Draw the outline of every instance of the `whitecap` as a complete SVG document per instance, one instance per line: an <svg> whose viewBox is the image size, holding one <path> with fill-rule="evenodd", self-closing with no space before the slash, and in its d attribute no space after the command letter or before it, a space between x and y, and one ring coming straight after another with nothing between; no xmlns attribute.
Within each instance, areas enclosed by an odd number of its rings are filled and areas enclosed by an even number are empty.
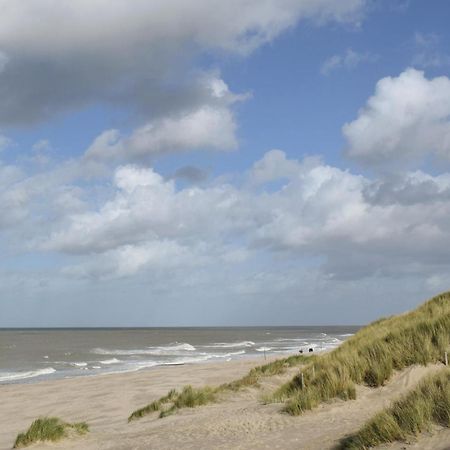
<svg viewBox="0 0 450 450"><path fill-rule="evenodd" d="M245 354L246 352L245 350L241 350L241 351L225 353L223 354L213 354L209 355L210 357L215 358L224 358L241 355Z"/></svg>
<svg viewBox="0 0 450 450"><path fill-rule="evenodd" d="M234 348L251 347L257 344L254 343L256 342L250 341L240 341L242 342L222 343L216 343L208 345L205 347L216 348Z"/></svg>
<svg viewBox="0 0 450 450"><path fill-rule="evenodd" d="M103 355L124 355L128 356L139 355L151 355L155 356L170 355L178 356L176 355L182 355L186 352L191 352L197 349L189 343L176 343L166 346L162 346L148 347L144 349L131 349L127 350L119 349L112 349L112 350L101 348L95 348L91 350L91 354L92 353Z"/></svg>
<svg viewBox="0 0 450 450"><path fill-rule="evenodd" d="M54 368L50 367L49 368L41 369L33 371L21 372L0 372L0 382L9 381L21 380L31 378L47 375L57 372Z"/></svg>
<svg viewBox="0 0 450 450"><path fill-rule="evenodd" d="M274 342L293 342L306 343L305 339L299 338L278 338L274 340L276 341Z"/></svg>
<svg viewBox="0 0 450 450"><path fill-rule="evenodd" d="M105 365L116 364L121 362L120 360L116 358L111 358L113 359L103 360L104 361L99 361L100 363Z"/></svg>

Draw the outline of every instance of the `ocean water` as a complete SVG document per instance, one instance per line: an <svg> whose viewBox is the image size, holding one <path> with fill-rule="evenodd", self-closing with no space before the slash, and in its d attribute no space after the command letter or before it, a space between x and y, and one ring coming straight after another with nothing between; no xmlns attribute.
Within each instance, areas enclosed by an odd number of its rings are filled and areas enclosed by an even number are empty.
<svg viewBox="0 0 450 450"><path fill-rule="evenodd" d="M165 365L192 364L206 362L214 362L258 356L264 363L264 355L298 354L300 349L307 351L311 348L316 352L334 348L357 331L359 327L351 326L310 326L308 327L240 327L218 328L150 328L122 329L0 329L0 384L13 383L27 383L46 379L72 377L108 373L135 371Z"/></svg>

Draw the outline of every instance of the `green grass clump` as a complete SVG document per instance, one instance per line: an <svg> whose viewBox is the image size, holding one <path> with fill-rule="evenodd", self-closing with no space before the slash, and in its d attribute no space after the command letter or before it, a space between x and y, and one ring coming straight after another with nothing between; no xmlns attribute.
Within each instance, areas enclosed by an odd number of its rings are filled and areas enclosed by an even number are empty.
<svg viewBox="0 0 450 450"><path fill-rule="evenodd" d="M166 409L162 409L159 417L162 418L172 414L178 410L184 408L192 408L214 402L216 401L216 395L219 389L208 387L208 386L196 389L189 385L184 387L182 391L175 397L171 406Z"/></svg>
<svg viewBox="0 0 450 450"><path fill-rule="evenodd" d="M289 382L281 386L271 397L271 401L288 401L284 410L290 414L297 415L333 398L354 399L356 395L355 384L365 384L372 387L381 386L390 378L394 370L399 370L414 364L425 364L442 360L444 352L448 350L450 341L450 293L444 293L430 300L410 313L379 320L362 329L332 352L317 357L303 368L303 385L300 373Z"/></svg>
<svg viewBox="0 0 450 450"><path fill-rule="evenodd" d="M159 417L162 418L175 413L178 409L187 408L192 408L214 402L219 388L204 387L196 389L189 385L183 388L181 392L172 389L167 395L153 402L148 405L133 412L128 418L128 422L141 418L153 412L160 411Z"/></svg>
<svg viewBox="0 0 450 450"><path fill-rule="evenodd" d="M401 399L393 403L391 407L378 414L365 425L356 433L342 440L340 446L341 450L360 450L395 441L405 441L421 432L430 430L431 426L435 424L445 427L450 427L450 370L445 368L423 380L418 386Z"/></svg>
<svg viewBox="0 0 450 450"><path fill-rule="evenodd" d="M272 376L284 373L287 368L295 366L303 362L307 359L310 360L314 356L297 355L280 359L251 369L248 374L237 380L214 387L207 386L199 388L194 388L191 386L185 386L181 392L172 390L165 396L135 411L129 416L128 421L135 420L153 412L160 411L159 417L162 418L172 414L178 410L183 408L199 406L217 401L218 394L229 391L237 391L246 387L257 386L261 378Z"/></svg>
<svg viewBox="0 0 450 450"><path fill-rule="evenodd" d="M153 412L160 411L164 404L171 402L178 394L176 390L172 389L166 396L160 398L160 399L153 402L148 405L133 412L128 418L128 422L138 419Z"/></svg>
<svg viewBox="0 0 450 450"><path fill-rule="evenodd" d="M257 386L261 378L275 376L284 373L288 368L296 366L306 361L306 360L311 361L315 356L294 355L289 357L276 360L266 364L251 369L247 375L237 380L221 385L220 388L223 391L229 390L232 391L236 391L243 388L251 386Z"/></svg>
<svg viewBox="0 0 450 450"><path fill-rule="evenodd" d="M20 433L17 437L13 448L18 448L25 447L39 441L57 441L67 436L69 431L72 430L76 433L81 435L89 431L88 425L84 422L72 424L64 422L58 418L54 417L45 417L37 419L33 422L28 430L24 433Z"/></svg>

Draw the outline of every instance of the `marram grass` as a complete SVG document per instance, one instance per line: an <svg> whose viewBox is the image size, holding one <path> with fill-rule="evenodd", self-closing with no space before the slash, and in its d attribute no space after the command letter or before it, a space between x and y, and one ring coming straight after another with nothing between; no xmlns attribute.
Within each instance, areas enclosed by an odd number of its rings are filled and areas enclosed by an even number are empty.
<svg viewBox="0 0 450 450"><path fill-rule="evenodd" d="M217 390L209 387L204 387L197 389L189 385L183 388L181 392L172 389L167 395L153 402L148 405L133 412L128 419L129 422L140 418L153 412L160 411L159 417L162 418L172 414L182 408L191 408L207 404L215 401Z"/></svg>
<svg viewBox="0 0 450 450"><path fill-rule="evenodd" d="M264 397L266 402L286 401L284 411L292 415L298 415L317 406L321 403L336 398L345 400L357 398L355 384L365 384L372 387L380 386L390 379L394 371L416 364L425 365L432 362L442 361L445 351L449 351L450 335L450 292L436 296L411 312L393 317L380 319L363 328L332 352L317 356L296 355L275 361L253 369L245 376L240 379L215 387L194 388L187 386L181 392L173 391L160 399L132 413L129 418L130 421L156 411L160 411L160 417L164 417L182 408L196 406L216 401L220 393L257 385L262 377L270 377L284 372L286 368L301 365L303 377L299 374L276 390L272 395Z"/></svg>
<svg viewBox="0 0 450 450"><path fill-rule="evenodd" d="M450 369L444 368L437 373L425 378L418 386L403 397L393 403L390 407L376 415L357 432L341 441L340 450L362 450L386 443L397 441L405 441L424 431L430 430L432 425L436 424L445 427L450 427Z"/></svg>
<svg viewBox="0 0 450 450"><path fill-rule="evenodd" d="M34 421L25 433L20 433L17 437L13 448L20 448L25 447L40 441L57 441L67 436L69 431L71 430L78 434L84 434L89 431L88 425L84 422L72 424L64 422L60 419L56 417L43 417Z"/></svg>
<svg viewBox="0 0 450 450"><path fill-rule="evenodd" d="M292 367L312 358L314 356L296 355L280 359L258 367L252 368L247 375L237 380L214 387L207 386L199 388L194 388L191 386L185 386L181 392L172 389L167 395L133 412L128 418L128 422L138 419L154 412L159 411L159 417L162 418L172 414L180 409L189 407L190 408L217 401L219 394L229 391L237 391L246 387L257 386L261 378L273 376L283 373L287 368Z"/></svg>
<svg viewBox="0 0 450 450"><path fill-rule="evenodd" d="M356 395L355 384L365 384L372 387L378 387L388 381L394 371L416 364L426 365L428 363L442 361L445 351L449 351L450 335L450 293L444 293L430 300L410 313L379 320L362 329L332 352L317 357L302 369L303 381L299 374L275 391L271 398L272 401L286 401L284 411L295 416L317 406L321 403L335 398L354 399Z"/></svg>

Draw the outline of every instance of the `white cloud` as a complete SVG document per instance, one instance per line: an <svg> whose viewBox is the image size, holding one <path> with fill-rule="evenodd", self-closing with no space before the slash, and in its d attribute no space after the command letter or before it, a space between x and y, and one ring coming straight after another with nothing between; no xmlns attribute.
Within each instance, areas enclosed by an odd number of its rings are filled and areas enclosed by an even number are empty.
<svg viewBox="0 0 450 450"><path fill-rule="evenodd" d="M328 75L332 72L336 70L344 68L344 69L349 70L355 69L357 66L363 63L372 63L376 61L378 57L368 52L360 53L349 48L342 54L337 54L332 56L325 60L321 67L320 71L322 75Z"/></svg>
<svg viewBox="0 0 450 450"><path fill-rule="evenodd" d="M69 227L64 226L52 233L49 240L45 243L43 248L73 253L99 253L122 246L163 239L213 240L224 232L238 230L248 220L244 205L238 206L243 199L232 186L224 185L202 189L196 187L176 191L173 180L166 180L151 169L146 169L128 165L117 169L114 178L116 189L114 197L106 202L99 210L69 216ZM236 217L227 217L231 207L236 211ZM210 214L214 209L215 215Z"/></svg>
<svg viewBox="0 0 450 450"><path fill-rule="evenodd" d="M290 160L282 151L276 150L268 153L248 171L244 184L240 187L214 180L204 187L189 187L178 189L173 181L165 179L152 169L129 165L117 169L114 178L114 188L99 207L68 214L48 227L42 235L37 248L75 255L85 261L74 270L79 274L88 272L94 276L129 276L155 266L158 251L162 252L161 261L175 268L177 257L165 257L168 248L184 256L180 260L185 270L200 261L212 268L224 263L242 264L264 255L269 259L281 254L285 260L319 261L320 268L327 276L356 279L371 276L408 276L412 273L428 273L449 266L450 259L444 249L450 242L450 175L432 176L422 172L407 173L395 179L372 180L322 163L319 158L308 158L302 161ZM282 181L274 186L272 181Z"/></svg>
<svg viewBox="0 0 450 450"><path fill-rule="evenodd" d="M236 102L247 99L248 95L237 95L232 93L225 82L214 74L203 74L198 80L201 89L207 93L203 99L203 104L199 105L192 109L151 121L144 125L133 130L129 136L122 136L118 130L112 129L102 132L94 141L87 150L85 156L89 159L109 160L113 159L142 159L149 156L155 156L168 153L181 152L191 150L231 150L236 149L238 144L236 134L237 127L231 107Z"/></svg>
<svg viewBox="0 0 450 450"><path fill-rule="evenodd" d="M450 200L450 174L445 173L435 177L421 171L409 172L411 173L393 175L371 182L366 188L364 192L364 196L370 203L375 204L389 205L400 204L408 205L446 201Z"/></svg>
<svg viewBox="0 0 450 450"><path fill-rule="evenodd" d="M203 107L176 117L171 117L151 122L134 130L129 137L121 137L119 130L107 130L97 137L86 152L86 158L105 159L141 159L147 156L154 156L162 154L198 149L217 150L231 150L237 148L236 125L232 112L226 108Z"/></svg>
<svg viewBox="0 0 450 450"><path fill-rule="evenodd" d="M251 182L255 184L261 184L279 179L290 178L296 175L301 167L297 161L289 160L286 158L286 154L280 150L275 149L266 153L261 160L255 162L249 174Z"/></svg>
<svg viewBox="0 0 450 450"><path fill-rule="evenodd" d="M360 112L357 119L344 125L343 132L348 144L346 153L351 157L366 163L383 164L381 163L420 161L428 154L448 160L450 156L450 79L444 76L427 79L423 72L409 68L397 77L387 77L382 79L377 83L374 95L368 99L366 106Z"/></svg>

